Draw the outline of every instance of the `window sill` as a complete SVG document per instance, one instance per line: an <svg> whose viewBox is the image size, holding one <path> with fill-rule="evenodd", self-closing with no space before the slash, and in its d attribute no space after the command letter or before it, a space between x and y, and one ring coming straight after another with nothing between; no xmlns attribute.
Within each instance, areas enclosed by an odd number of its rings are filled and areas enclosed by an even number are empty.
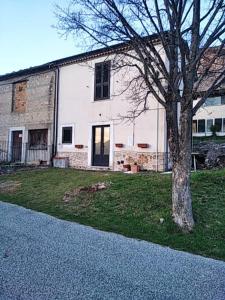
<svg viewBox="0 0 225 300"><path fill-rule="evenodd" d="M73 149L74 149L74 145L72 144L61 144L60 147L62 149L70 149L68 150Z"/></svg>
<svg viewBox="0 0 225 300"><path fill-rule="evenodd" d="M90 102L95 103L96 103L104 101L109 101L113 99L111 98L105 98L103 99L95 99Z"/></svg>
<svg viewBox="0 0 225 300"><path fill-rule="evenodd" d="M36 148L38 149L33 148L29 148L28 151L46 151L49 149L47 148L42 148L44 149Z"/></svg>

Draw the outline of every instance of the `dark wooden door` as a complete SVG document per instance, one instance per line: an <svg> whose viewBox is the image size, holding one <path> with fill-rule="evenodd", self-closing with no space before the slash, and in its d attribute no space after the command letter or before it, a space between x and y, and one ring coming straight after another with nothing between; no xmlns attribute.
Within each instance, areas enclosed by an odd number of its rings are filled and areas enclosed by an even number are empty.
<svg viewBox="0 0 225 300"><path fill-rule="evenodd" d="M14 162L21 162L22 154L22 131L13 131L12 134L12 143L11 160Z"/></svg>
<svg viewBox="0 0 225 300"><path fill-rule="evenodd" d="M93 129L93 154L92 165L95 166L109 166L109 162L110 144L110 127L109 125L107 126L94 126Z"/></svg>

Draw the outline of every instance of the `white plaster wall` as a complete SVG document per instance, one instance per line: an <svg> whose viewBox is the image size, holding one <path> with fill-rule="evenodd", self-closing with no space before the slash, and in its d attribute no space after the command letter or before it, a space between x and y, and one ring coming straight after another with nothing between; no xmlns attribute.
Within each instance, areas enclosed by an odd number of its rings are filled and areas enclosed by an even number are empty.
<svg viewBox="0 0 225 300"><path fill-rule="evenodd" d="M198 110L196 114L193 118L193 120L197 120L204 119L204 120L220 118L224 119L225 117L225 105L217 105L215 106L203 106ZM193 133L194 136L210 136L211 134L211 132L207 132L203 133ZM224 136L225 134L224 130L220 132L218 132L217 135L219 135ZM195 100L193 104L195 106L198 100Z"/></svg>
<svg viewBox="0 0 225 300"><path fill-rule="evenodd" d="M78 64L78 63L65 66L60 68L59 97L58 138L58 152L89 151L86 149L90 148L90 127L96 124L111 124L111 129L113 126L113 136L111 142L113 146L113 151L119 150L114 147L115 142L124 144L123 150L133 150L151 152L166 152L165 134L166 130L165 117L165 111L154 98L151 98L149 105L149 110L136 119L134 124L129 121L121 119L121 115L127 117L128 111L132 110L132 105L130 102L130 90L123 94L118 95L123 89L123 84L132 76L132 72L122 71L115 73L111 71L110 92L110 99L97 101L94 101L94 69L95 63L111 59L113 57L102 57L90 61ZM61 126L69 124L74 126L74 140L71 146L61 144ZM148 143L150 148L146 149L137 148L137 143ZM84 149L80 150L75 149L74 144L80 144L84 145ZM157 135L157 125L158 127L158 138Z"/></svg>

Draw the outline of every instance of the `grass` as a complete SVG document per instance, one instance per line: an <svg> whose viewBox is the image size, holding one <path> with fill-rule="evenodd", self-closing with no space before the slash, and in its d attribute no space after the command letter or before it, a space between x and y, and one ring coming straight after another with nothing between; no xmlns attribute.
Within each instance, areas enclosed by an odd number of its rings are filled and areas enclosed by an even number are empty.
<svg viewBox="0 0 225 300"><path fill-rule="evenodd" d="M119 173L80 171L69 169L45 169L47 170L25 171L10 175L0 176L0 182L11 181L22 182L15 192L0 193L0 200L16 204L52 215L62 219L79 222L103 230L115 232L128 236L153 242L173 248L219 259L225 260L225 170L204 171L193 173L192 178L193 209L196 223L194 230L191 234L184 234L176 227L171 218L171 175L148 173L133 175ZM106 182L111 183L108 189L94 193L83 192L66 204L63 200L64 193L78 187L91 185L98 182ZM164 223L160 224L159 218L164 218Z"/></svg>

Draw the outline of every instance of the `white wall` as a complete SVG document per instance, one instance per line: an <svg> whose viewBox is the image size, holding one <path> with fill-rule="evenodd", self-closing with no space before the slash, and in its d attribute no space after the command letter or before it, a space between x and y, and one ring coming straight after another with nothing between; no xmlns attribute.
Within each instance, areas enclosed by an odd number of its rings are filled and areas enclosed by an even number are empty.
<svg viewBox="0 0 225 300"><path fill-rule="evenodd" d="M206 106L203 105L197 112L195 116L194 115L193 120L199 120L204 119L204 120L221 118L224 119L225 117L225 105ZM209 135L212 133L194 133L195 136L200 136ZM195 100L193 103L194 107L198 101L199 100ZM224 135L225 133L225 132L220 132L222 133L218 133L218 135Z"/></svg>
<svg viewBox="0 0 225 300"><path fill-rule="evenodd" d="M113 140L110 141L113 146L114 150L119 150L114 147L115 142L124 144L123 150L132 150L154 152L166 152L165 134L166 130L165 121L165 110L159 105L157 101L152 98L149 103L149 111L137 118L134 124L129 121L122 120L120 115L127 116L128 111L132 110L132 104L130 103L131 95L129 90L121 95L118 95L126 85L122 85L130 78L133 72L121 71L115 74L112 70L111 74L110 99L104 100L94 101L94 69L95 63L110 59L113 57L101 58L78 64L78 63L65 66L60 68L59 97L58 140L58 152L63 152L67 151L72 152L77 151L73 145L80 144L84 145L83 151L88 151L88 145L90 149L90 127L96 124L111 124L111 129L113 126ZM71 146L61 144L61 127L64 125L74 125L74 140ZM137 148L137 143L147 143L150 147L144 150ZM157 134L157 117L158 119L158 137Z"/></svg>

